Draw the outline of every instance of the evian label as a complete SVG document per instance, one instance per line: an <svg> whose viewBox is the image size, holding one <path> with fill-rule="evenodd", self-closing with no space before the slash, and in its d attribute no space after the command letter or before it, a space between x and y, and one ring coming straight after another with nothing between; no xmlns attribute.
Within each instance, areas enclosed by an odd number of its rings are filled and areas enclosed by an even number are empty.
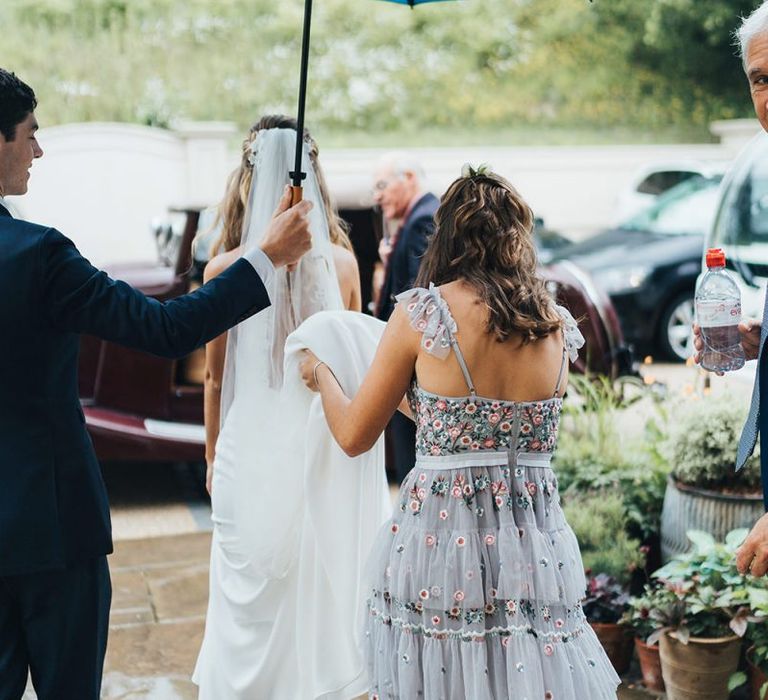
<svg viewBox="0 0 768 700"><path fill-rule="evenodd" d="M740 301L698 301L696 305L698 321L699 325L704 328L730 326L738 324L741 320L741 306Z"/></svg>

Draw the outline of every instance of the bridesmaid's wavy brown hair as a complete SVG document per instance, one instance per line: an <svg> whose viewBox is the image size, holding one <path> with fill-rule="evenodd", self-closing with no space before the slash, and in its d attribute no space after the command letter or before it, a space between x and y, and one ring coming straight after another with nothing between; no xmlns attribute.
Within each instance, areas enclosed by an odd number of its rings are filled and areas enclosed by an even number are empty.
<svg viewBox="0 0 768 700"><path fill-rule="evenodd" d="M211 255L229 251L240 245L244 220L253 174L253 166L248 162L251 151L251 145L260 131L275 128L297 129L297 123L294 118L282 115L266 115L251 127L242 144L241 153L241 161L237 169L233 171L228 180L225 196L219 208L214 227L221 223L222 227L221 233L212 246ZM319 163L319 147L305 128L303 136L304 140L309 146L309 157L315 173L328 221L330 241L352 251L352 245L349 237L347 224L340 217L331 199L322 169Z"/></svg>
<svg viewBox="0 0 768 700"><path fill-rule="evenodd" d="M441 285L461 279L473 287L489 310L488 330L502 343L513 334L520 334L524 343L544 337L561 328L562 323L543 281L536 273L537 257L532 235L534 220L532 211L513 186L505 179L492 172L471 173L454 181L443 196L435 216L436 226L423 259L415 286Z"/></svg>

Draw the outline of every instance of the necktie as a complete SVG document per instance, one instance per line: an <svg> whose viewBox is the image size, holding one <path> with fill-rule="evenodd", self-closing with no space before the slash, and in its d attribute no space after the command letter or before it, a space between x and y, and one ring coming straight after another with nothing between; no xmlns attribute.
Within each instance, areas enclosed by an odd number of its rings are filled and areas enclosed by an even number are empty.
<svg viewBox="0 0 768 700"><path fill-rule="evenodd" d="M757 367L750 408L741 436L738 448L736 464L736 471L742 469L746 461L752 454L756 445L760 420L760 412L761 376L764 370L762 366L764 360L763 353L768 332L768 295L767 293L763 314L759 350L757 361ZM768 509L768 494L765 489L768 485L768 454L763 454L761 449L761 468L765 501Z"/></svg>

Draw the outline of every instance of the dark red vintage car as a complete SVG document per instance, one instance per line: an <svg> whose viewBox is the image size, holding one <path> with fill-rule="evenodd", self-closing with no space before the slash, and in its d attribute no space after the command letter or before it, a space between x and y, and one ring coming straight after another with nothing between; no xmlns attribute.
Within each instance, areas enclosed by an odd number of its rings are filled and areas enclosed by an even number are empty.
<svg viewBox="0 0 768 700"><path fill-rule="evenodd" d="M203 400L203 348L179 361L163 359L84 335L81 344L79 386L86 422L98 456L102 460L180 461L197 462L204 459ZM618 376L630 371L630 360L615 312L607 296L594 285L588 274L569 262L541 268L552 292L575 315L587 342L575 370ZM106 269L110 274L161 300L166 300L184 294L201 279L205 256L204 246L191 246L199 230L206 230L199 208L173 212L180 225L157 228L160 263L153 265L119 265ZM353 205L341 208L341 214L351 226L351 236L360 265L364 308L368 308L372 278L382 226L380 213L368 206Z"/></svg>

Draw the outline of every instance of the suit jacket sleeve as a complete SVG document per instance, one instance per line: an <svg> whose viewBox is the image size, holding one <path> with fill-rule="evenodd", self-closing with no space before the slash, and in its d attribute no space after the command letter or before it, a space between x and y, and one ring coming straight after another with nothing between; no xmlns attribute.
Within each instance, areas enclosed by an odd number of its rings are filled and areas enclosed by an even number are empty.
<svg viewBox="0 0 768 700"><path fill-rule="evenodd" d="M241 259L216 278L192 293L164 302L148 297L123 282L114 280L91 265L79 252L71 241L54 229L49 229L41 238L39 254L42 305L50 323L63 332L85 333L164 357L181 357L219 335L232 326L269 306L269 297L263 283L250 262Z"/></svg>
<svg viewBox="0 0 768 700"><path fill-rule="evenodd" d="M427 248L429 237L433 232L434 228L434 219L430 216L423 216L414 221L409 232L407 243L407 255L409 286L412 285L418 274L422 259Z"/></svg>

